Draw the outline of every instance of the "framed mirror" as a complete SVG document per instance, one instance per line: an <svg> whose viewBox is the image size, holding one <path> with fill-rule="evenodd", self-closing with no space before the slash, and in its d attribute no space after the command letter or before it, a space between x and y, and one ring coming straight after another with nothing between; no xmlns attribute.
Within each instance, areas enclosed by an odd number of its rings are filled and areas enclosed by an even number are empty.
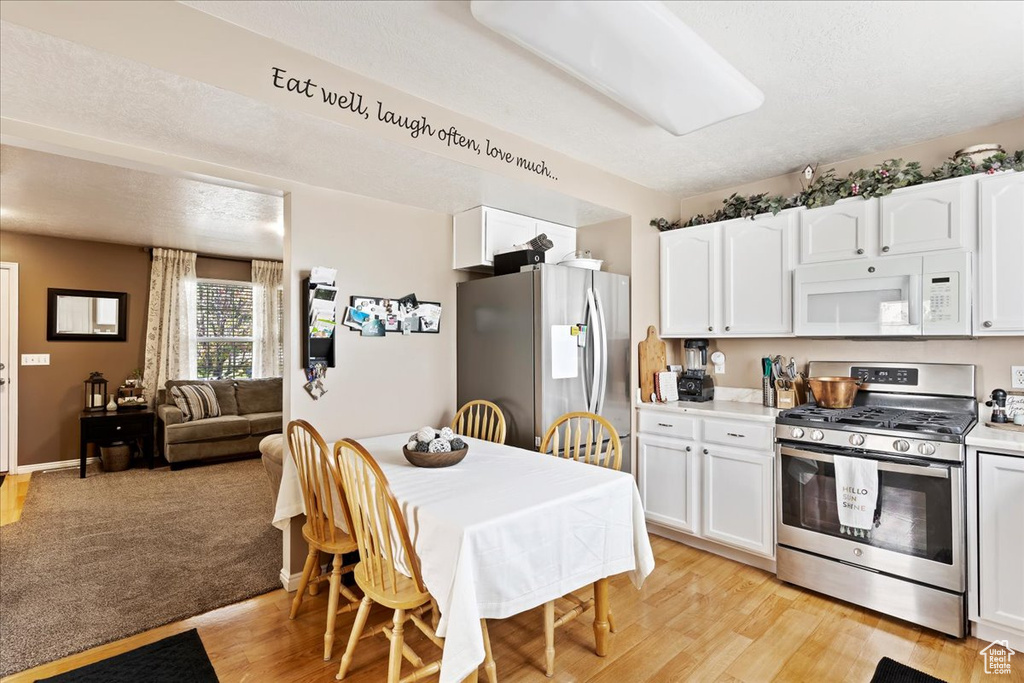
<svg viewBox="0 0 1024 683"><path fill-rule="evenodd" d="M77 290L48 288L48 308L47 341L126 341L127 293L89 290Z"/></svg>

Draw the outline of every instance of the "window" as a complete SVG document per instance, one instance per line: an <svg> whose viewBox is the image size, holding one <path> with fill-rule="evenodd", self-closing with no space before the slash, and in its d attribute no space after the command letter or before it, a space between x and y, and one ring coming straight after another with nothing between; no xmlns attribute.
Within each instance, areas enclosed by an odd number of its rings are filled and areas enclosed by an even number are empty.
<svg viewBox="0 0 1024 683"><path fill-rule="evenodd" d="M197 283L197 357L198 379L251 378L253 374L253 291L251 283L221 280L199 279Z"/></svg>

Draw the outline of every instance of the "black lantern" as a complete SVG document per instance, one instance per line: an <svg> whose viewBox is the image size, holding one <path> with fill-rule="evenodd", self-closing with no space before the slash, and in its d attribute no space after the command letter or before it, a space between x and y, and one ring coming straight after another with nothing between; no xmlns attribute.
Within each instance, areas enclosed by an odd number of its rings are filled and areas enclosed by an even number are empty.
<svg viewBox="0 0 1024 683"><path fill-rule="evenodd" d="M87 380L84 381L85 407L85 411L101 411L105 410L106 400L106 394L108 382L103 376L101 372L92 372Z"/></svg>

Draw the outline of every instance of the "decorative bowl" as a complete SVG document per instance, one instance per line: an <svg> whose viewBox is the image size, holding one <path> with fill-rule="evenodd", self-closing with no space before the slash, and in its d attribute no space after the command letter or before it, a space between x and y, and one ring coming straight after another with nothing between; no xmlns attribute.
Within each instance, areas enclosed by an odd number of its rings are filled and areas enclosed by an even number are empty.
<svg viewBox="0 0 1024 683"><path fill-rule="evenodd" d="M411 451L405 446L403 446L403 453L408 462L418 467L429 468L439 468L452 466L462 461L468 452L468 447L456 451L436 453L424 453L416 451Z"/></svg>

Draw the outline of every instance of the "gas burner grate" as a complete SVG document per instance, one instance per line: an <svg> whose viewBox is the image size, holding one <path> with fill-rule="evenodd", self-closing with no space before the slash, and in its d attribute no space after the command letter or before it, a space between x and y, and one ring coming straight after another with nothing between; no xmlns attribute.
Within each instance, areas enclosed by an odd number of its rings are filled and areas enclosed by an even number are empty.
<svg viewBox="0 0 1024 683"><path fill-rule="evenodd" d="M974 422L974 415L958 413L946 413L919 411L905 411L890 425L893 429L961 435L965 433Z"/></svg>
<svg viewBox="0 0 1024 683"><path fill-rule="evenodd" d="M843 409L828 409L809 404L781 412L779 418L816 423L829 423L927 433L962 435L974 424L975 417L970 413L948 412L918 411L892 407L878 406L859 406Z"/></svg>

